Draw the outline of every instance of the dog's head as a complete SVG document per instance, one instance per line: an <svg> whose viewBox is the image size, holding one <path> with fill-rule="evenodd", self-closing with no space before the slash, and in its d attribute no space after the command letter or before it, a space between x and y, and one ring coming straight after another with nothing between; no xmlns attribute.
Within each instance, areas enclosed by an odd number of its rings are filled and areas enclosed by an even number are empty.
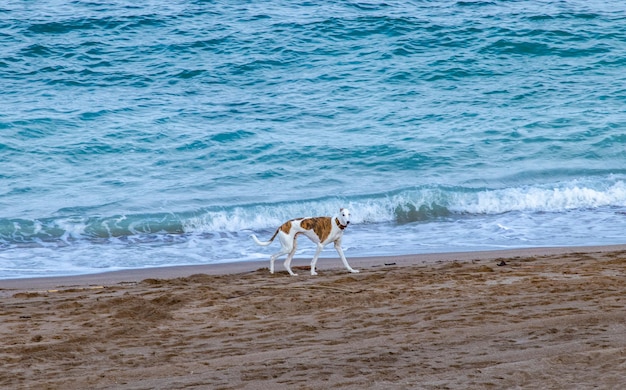
<svg viewBox="0 0 626 390"><path fill-rule="evenodd" d="M340 222L342 225L347 227L349 225L350 221L350 212L348 209L342 208L341 207L340 212L338 218Z"/></svg>

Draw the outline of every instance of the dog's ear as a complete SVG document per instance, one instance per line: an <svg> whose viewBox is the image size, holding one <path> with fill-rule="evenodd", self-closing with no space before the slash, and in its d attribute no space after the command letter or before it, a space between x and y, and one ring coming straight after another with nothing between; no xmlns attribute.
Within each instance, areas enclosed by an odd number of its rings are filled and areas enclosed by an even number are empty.
<svg viewBox="0 0 626 390"><path fill-rule="evenodd" d="M344 208L340 208L340 212L343 212Z"/></svg>

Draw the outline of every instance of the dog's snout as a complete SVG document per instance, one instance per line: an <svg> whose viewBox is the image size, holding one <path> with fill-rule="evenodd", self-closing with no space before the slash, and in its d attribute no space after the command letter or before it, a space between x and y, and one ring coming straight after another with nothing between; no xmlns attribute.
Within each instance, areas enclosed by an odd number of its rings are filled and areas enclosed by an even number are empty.
<svg viewBox="0 0 626 390"><path fill-rule="evenodd" d="M350 221L346 221L346 225L349 225L350 223Z"/></svg>

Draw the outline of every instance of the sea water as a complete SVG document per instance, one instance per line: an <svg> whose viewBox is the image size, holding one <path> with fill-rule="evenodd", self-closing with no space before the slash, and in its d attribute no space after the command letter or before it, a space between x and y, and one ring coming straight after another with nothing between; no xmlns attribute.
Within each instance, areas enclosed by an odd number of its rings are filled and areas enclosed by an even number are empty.
<svg viewBox="0 0 626 390"><path fill-rule="evenodd" d="M0 278L78 274L130 268L267 259L279 247L257 247L248 236L253 233L267 240L285 219L331 214L346 206L352 213L352 223L345 233L343 247L349 257L565 245L619 244L626 240L626 3L614 1L272 1L15 1L0 6ZM313 255L314 246L301 238L297 258ZM331 245L322 256L335 257Z"/></svg>

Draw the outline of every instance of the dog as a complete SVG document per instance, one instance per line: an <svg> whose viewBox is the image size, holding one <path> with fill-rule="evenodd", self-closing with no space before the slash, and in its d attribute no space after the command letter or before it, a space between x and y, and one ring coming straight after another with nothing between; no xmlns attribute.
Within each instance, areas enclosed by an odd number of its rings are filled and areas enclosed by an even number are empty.
<svg viewBox="0 0 626 390"><path fill-rule="evenodd" d="M282 224L276 231L269 241L263 242L259 241L255 235L250 235L257 244L263 246L269 246L278 235L282 247L280 251L272 255L270 259L270 273L274 274L274 263L276 259L283 255L288 255L283 265L291 276L298 276L291 270L291 262L296 251L297 243L297 236L303 234L317 244L317 249L314 256L311 261L311 275L317 275L315 269L318 258L323 248L328 244L332 242L344 265L350 272L355 273L360 272L350 266L343 252L341 245L341 241L344 230L350 223L350 211L342 207L338 216L334 217L312 217L292 219Z"/></svg>

